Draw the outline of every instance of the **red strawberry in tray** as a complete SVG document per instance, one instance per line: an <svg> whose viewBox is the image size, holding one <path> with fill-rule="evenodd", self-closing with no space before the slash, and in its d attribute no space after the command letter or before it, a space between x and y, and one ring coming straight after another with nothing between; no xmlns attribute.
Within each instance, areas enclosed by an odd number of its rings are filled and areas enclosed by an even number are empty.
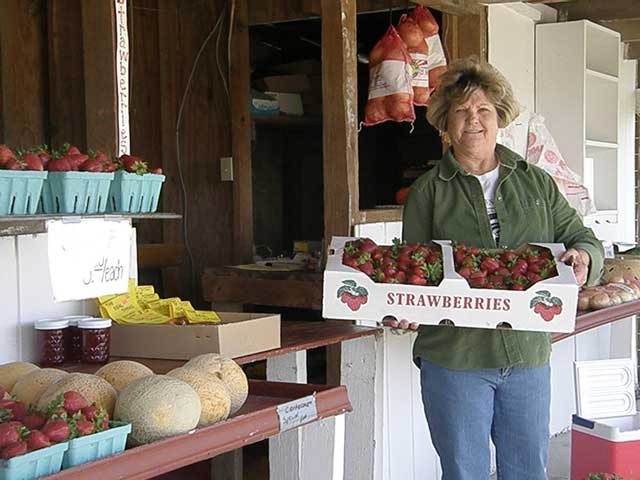
<svg viewBox="0 0 640 480"><path fill-rule="evenodd" d="M149 170L149 173L154 174L163 174L163 172L162 168L154 168Z"/></svg>
<svg viewBox="0 0 640 480"><path fill-rule="evenodd" d="M63 394L63 402L62 406L67 413L73 414L89 406L87 401L84 396L77 392L73 391L68 391Z"/></svg>
<svg viewBox="0 0 640 480"><path fill-rule="evenodd" d="M119 159L123 169L128 172L137 174L141 175L148 172L148 167L146 163L141 158L134 156L123 154Z"/></svg>
<svg viewBox="0 0 640 480"><path fill-rule="evenodd" d="M48 447L52 444L48 437L42 432L38 430L33 430L26 436L26 440L27 446L29 451L32 451Z"/></svg>
<svg viewBox="0 0 640 480"><path fill-rule="evenodd" d="M42 161L40 157L35 153L26 153L20 158L24 164L24 169L34 171L41 171L44 169Z"/></svg>
<svg viewBox="0 0 640 480"><path fill-rule="evenodd" d="M13 443L20 441L21 437L25 432L23 425L19 422L9 422L0 424L0 448L3 448Z"/></svg>
<svg viewBox="0 0 640 480"><path fill-rule="evenodd" d="M50 441L56 443L64 441L68 439L71 432L70 427L66 421L61 419L54 419L56 420L51 420L45 424L41 431L48 437Z"/></svg>
<svg viewBox="0 0 640 480"><path fill-rule="evenodd" d="M17 158L15 154L10 148L3 144L0 144L0 170L9 160Z"/></svg>
<svg viewBox="0 0 640 480"><path fill-rule="evenodd" d="M51 159L47 166L48 171L53 172L64 172L71 171L74 169L67 156L63 156L63 157Z"/></svg>
<svg viewBox="0 0 640 480"><path fill-rule="evenodd" d="M80 171L91 172L103 172L103 163L95 158L89 158L80 165L79 168Z"/></svg>
<svg viewBox="0 0 640 480"><path fill-rule="evenodd" d="M45 414L36 410L30 410L27 414L22 420L23 425L30 430L36 430L41 428L46 422L46 418Z"/></svg>
<svg viewBox="0 0 640 480"><path fill-rule="evenodd" d="M80 437L88 435L95 433L95 425L90 421L84 418L79 418L81 419L75 420L75 428L76 436Z"/></svg>
<svg viewBox="0 0 640 480"><path fill-rule="evenodd" d="M11 158L3 165L3 169L10 170L22 170L24 166L24 163L20 160L15 158Z"/></svg>
<svg viewBox="0 0 640 480"><path fill-rule="evenodd" d="M5 447L0 454L0 458L7 460L8 459L22 455L28 452L28 448L27 443L23 441L18 441L20 442L15 442Z"/></svg>

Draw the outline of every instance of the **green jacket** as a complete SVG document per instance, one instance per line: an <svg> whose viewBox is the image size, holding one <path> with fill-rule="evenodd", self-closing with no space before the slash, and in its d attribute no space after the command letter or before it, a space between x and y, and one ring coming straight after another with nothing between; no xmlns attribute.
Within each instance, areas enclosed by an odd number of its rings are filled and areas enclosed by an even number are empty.
<svg viewBox="0 0 640 480"><path fill-rule="evenodd" d="M552 178L541 169L524 161L520 156L503 146L497 144L496 151L500 165L499 181L494 200L500 226L500 248L515 248L528 242L563 243L565 247L585 250L590 256L589 284L596 283L602 273L603 261L602 245L589 228L584 227L580 217L561 194ZM403 238L410 243L438 240L454 240L482 248L497 248L492 235L481 186L477 178L465 172L449 150L444 155L439 165L423 175L413 184L408 195L403 216ZM414 347L414 357L420 357L447 368L457 370L511 367L538 367L548 362L551 348L549 334L525 331L433 326L421 326Z"/></svg>

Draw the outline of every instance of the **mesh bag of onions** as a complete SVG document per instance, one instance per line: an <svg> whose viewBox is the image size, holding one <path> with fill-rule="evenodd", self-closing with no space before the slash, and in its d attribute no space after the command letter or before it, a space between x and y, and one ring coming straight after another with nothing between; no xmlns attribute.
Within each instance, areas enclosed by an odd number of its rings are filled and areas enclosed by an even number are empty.
<svg viewBox="0 0 640 480"><path fill-rule="evenodd" d="M411 58L403 41L394 27L390 26L385 34L372 49L369 55L369 72L370 76L368 98L364 111L364 118L363 125L368 126L375 125L389 120L399 122L412 122L416 119L413 107L413 99Z"/></svg>

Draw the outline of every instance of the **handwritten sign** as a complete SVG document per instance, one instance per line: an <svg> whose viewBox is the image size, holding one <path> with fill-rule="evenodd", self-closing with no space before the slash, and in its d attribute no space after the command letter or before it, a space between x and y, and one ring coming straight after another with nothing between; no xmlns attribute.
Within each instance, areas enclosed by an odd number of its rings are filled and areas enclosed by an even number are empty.
<svg viewBox="0 0 640 480"><path fill-rule="evenodd" d="M277 406L277 411L280 427L280 433L297 427L304 424L308 423L317 419L317 413L316 398L314 394L309 396L305 397Z"/></svg>
<svg viewBox="0 0 640 480"><path fill-rule="evenodd" d="M118 155L126 154L130 154L130 135L129 112L129 44L127 20L127 0L114 0L115 4L116 30L116 87L118 122Z"/></svg>
<svg viewBox="0 0 640 480"><path fill-rule="evenodd" d="M131 259L132 228L128 220L84 219L80 221L54 220L47 223L48 237L48 255L53 294L56 301L80 300L110 294L122 293L127 291Z"/></svg>

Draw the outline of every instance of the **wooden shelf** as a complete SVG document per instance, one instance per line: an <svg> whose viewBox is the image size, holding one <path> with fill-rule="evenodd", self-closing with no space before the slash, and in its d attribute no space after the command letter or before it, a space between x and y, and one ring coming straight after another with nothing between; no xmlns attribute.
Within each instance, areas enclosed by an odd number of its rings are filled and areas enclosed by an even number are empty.
<svg viewBox="0 0 640 480"><path fill-rule="evenodd" d="M401 205L396 207L364 210L360 210L357 224L375 223L382 222L393 222L402 221L402 215L403 209Z"/></svg>
<svg viewBox="0 0 640 480"><path fill-rule="evenodd" d="M84 480L90 478L105 480L119 479L138 480L148 479L177 469L257 442L280 433L279 421L276 409L278 405L312 395L315 397L318 419L339 415L352 410L345 386L332 387L328 386L258 381L251 380L249 384L249 396L246 403L235 416L223 422L139 447L128 449L117 455L62 471L46 478L50 480Z"/></svg>
<svg viewBox="0 0 640 480"><path fill-rule="evenodd" d="M552 342L557 342L564 339L606 324L635 315L640 314L640 300L633 301L599 310L583 313L579 313L576 319L576 327L573 333L562 333L552 334Z"/></svg>
<svg viewBox="0 0 640 480"><path fill-rule="evenodd" d="M305 116L283 115L276 115L270 116L266 115L264 116L252 116L251 119L256 124L262 125L285 126L313 126L322 127L322 116Z"/></svg>
<svg viewBox="0 0 640 480"><path fill-rule="evenodd" d="M48 220L74 219L72 220L93 218L102 219L130 219L134 221L141 220L170 220L182 218L182 215L173 213L152 213L130 214L120 214L73 215L67 214L61 214L51 215L47 214L37 215L5 216L0 216L0 236L8 236L43 233L47 232L46 225Z"/></svg>

